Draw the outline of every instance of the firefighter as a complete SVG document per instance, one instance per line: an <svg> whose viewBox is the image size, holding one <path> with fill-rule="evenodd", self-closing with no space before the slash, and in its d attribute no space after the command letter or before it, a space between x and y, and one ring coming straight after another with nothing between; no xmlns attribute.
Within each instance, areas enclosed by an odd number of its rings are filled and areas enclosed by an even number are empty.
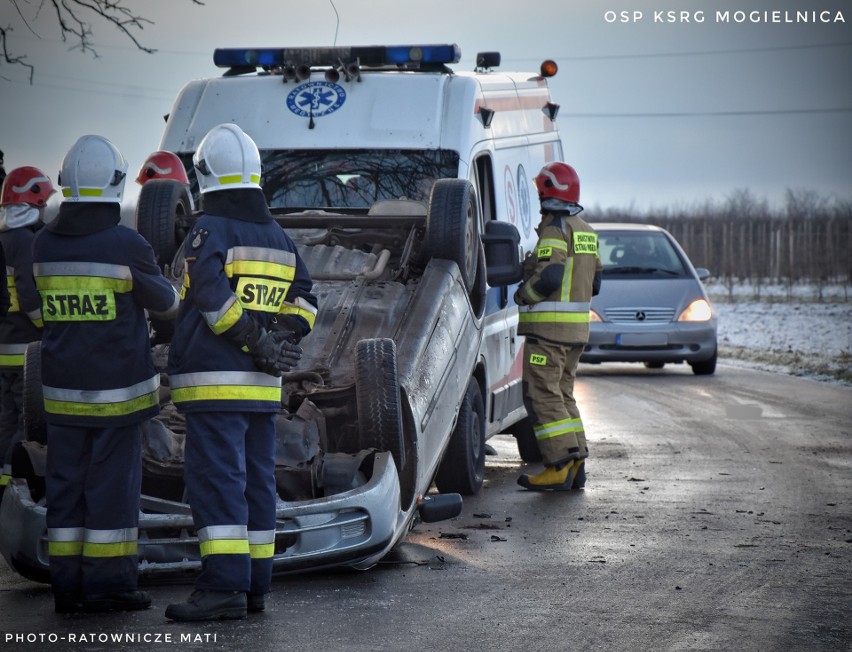
<svg viewBox="0 0 852 652"><path fill-rule="evenodd" d="M127 164L115 145L100 135L82 136L63 158L59 179L64 199L56 218L36 234L33 247L33 272L42 303L44 329L41 346L43 397L48 440L46 470L47 526L51 581L57 613L140 610L150 607L150 595L137 589L138 561L138 527L142 470L141 423L159 413L159 374L152 359L146 310L162 319L177 316L179 294L161 274L151 247L137 232L119 224Z"/></svg>
<svg viewBox="0 0 852 652"><path fill-rule="evenodd" d="M10 478L12 446L23 438L23 371L25 354L28 343L40 340L42 331L41 301L32 274L32 244L35 233L43 223L44 212L48 199L56 191L47 175L38 168L26 166L11 170L3 183L0 198L0 245L5 258L5 283L10 299L8 313L0 323L0 463L2 470L0 477L0 496Z"/></svg>
<svg viewBox="0 0 852 652"><path fill-rule="evenodd" d="M519 306L519 333L525 336L523 380L525 406L532 422L545 470L535 475L522 474L517 483L531 491L582 489L586 480L585 460L589 454L581 417L573 394L577 364L588 339L590 300L599 291L603 268L598 255L598 238L591 226L579 217L580 182L576 171L564 162L552 162L544 166L535 180L540 199L542 219L537 229L538 239L535 249L525 260L523 281L513 297Z"/></svg>
<svg viewBox="0 0 852 652"><path fill-rule="evenodd" d="M170 352L169 368L173 402L186 416L185 481L201 552L202 568L187 602L169 605L164 615L171 620L190 621L244 618L248 611L263 611L271 580L276 525L275 424L282 402L280 376L296 364L302 353L297 344L312 328L317 309L310 276L290 237L274 221L260 186L261 163L256 143L235 124L221 124L208 131L192 157L201 195L201 214L186 239L183 297Z"/></svg>

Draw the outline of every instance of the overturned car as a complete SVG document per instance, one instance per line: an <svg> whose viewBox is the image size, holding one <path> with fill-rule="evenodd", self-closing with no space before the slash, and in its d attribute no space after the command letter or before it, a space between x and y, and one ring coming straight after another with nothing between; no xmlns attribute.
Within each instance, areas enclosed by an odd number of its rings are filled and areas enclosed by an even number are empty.
<svg viewBox="0 0 852 652"><path fill-rule="evenodd" d="M396 544L419 519L430 521L458 515L463 494L475 493L481 486L485 444L483 390L476 377L478 345L482 338L487 286L516 282L519 271L518 232L508 223L490 222L482 234L473 187L465 180L443 179L435 182L428 202L393 200L378 201L368 211L340 213L318 210L276 213L277 222L290 233L312 274L320 306L313 332L304 340L301 364L283 378L282 409L277 422L276 482L279 496L274 563L275 572L290 572L339 565L363 569L372 566ZM152 578L192 572L201 566L199 548L183 486L183 419L171 403L167 374L162 372L160 416L144 424L142 513L139 528L139 576ZM29 345L25 365L25 420L28 439L14 452L12 478L0 508L0 551L14 570L35 581L49 580L44 495L45 430L41 400L39 343ZM140 232L151 240L160 260L169 260L167 271L183 268L179 239L192 215L181 211L189 197L172 180L147 183L139 208L163 206L161 215L139 215ZM154 355L164 366L168 344L157 344ZM156 233L149 227L165 219L170 229ZM429 493L433 480L444 494Z"/></svg>

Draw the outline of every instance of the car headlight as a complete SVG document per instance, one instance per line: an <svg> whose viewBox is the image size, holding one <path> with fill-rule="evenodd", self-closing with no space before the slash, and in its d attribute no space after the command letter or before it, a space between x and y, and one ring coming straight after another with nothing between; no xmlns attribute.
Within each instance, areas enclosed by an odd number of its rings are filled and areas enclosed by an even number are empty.
<svg viewBox="0 0 852 652"><path fill-rule="evenodd" d="M590 308L589 315L589 321L592 322L601 322L603 321L600 316L595 310L591 309Z"/></svg>
<svg viewBox="0 0 852 652"><path fill-rule="evenodd" d="M704 299L699 299L694 301L682 312L678 318L678 322L700 322L709 321L712 317L712 309L708 301Z"/></svg>

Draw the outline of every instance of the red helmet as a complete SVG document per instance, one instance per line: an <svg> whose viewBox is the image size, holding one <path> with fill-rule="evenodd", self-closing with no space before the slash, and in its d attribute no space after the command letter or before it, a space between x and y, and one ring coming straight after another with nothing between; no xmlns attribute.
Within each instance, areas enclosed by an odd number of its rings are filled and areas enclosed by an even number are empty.
<svg viewBox="0 0 852 652"><path fill-rule="evenodd" d="M39 169L34 167L26 166L13 169L7 175L2 187L2 198L0 198L0 204L11 204L26 203L38 207L44 207L47 203L48 199L55 189L46 174Z"/></svg>
<svg viewBox="0 0 852 652"><path fill-rule="evenodd" d="M561 162L552 162L545 165L541 170L535 180L540 199L553 198L572 203L579 203L580 197L580 182L576 171L568 164Z"/></svg>
<svg viewBox="0 0 852 652"><path fill-rule="evenodd" d="M150 155L142 166L136 179L137 182L141 185L152 179L170 179L178 181L185 185L189 185L188 177L185 169L178 156L171 152L167 151L157 151Z"/></svg>

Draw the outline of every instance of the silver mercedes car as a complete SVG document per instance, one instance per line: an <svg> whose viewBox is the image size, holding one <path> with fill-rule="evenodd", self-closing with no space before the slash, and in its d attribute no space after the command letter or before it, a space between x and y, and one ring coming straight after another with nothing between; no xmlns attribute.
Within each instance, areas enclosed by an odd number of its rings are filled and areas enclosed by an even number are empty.
<svg viewBox="0 0 852 652"><path fill-rule="evenodd" d="M711 275L706 268L694 268L687 255L669 232L657 226L629 223L591 223L599 237L599 254L604 267L601 292L592 299L590 339L581 359L584 363L623 362L644 363L647 368L660 368L669 363L688 363L696 375L714 374L717 361L717 316L701 282Z"/></svg>

